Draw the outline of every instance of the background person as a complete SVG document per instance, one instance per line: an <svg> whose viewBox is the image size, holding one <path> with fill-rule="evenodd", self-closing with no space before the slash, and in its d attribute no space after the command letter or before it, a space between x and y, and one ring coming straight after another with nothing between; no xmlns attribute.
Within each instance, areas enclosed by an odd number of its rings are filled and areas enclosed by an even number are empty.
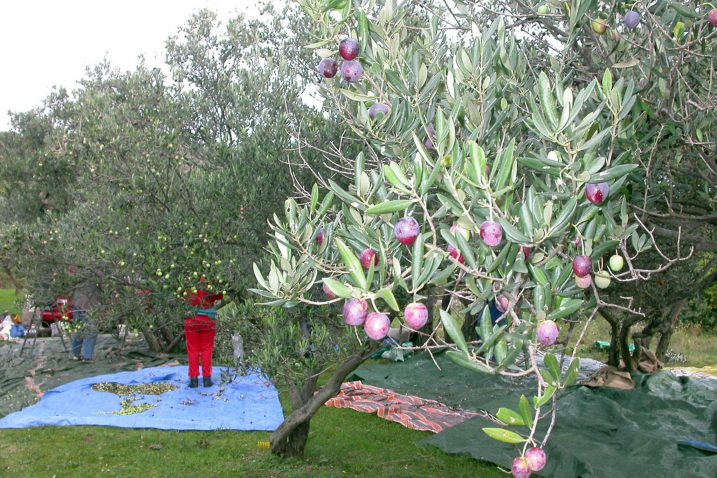
<svg viewBox="0 0 717 478"><path fill-rule="evenodd" d="M11 314L7 310L3 312L2 320L0 322L0 340L9 340L11 337L11 333L14 323Z"/></svg>
<svg viewBox="0 0 717 478"><path fill-rule="evenodd" d="M72 298L73 316L73 327L76 331L72 334L71 341L73 359L88 362L93 361L95 347L98 334L96 324L92 318L94 313L96 313L101 302L101 290L97 284L88 280L84 280L76 285Z"/></svg>
<svg viewBox="0 0 717 478"><path fill-rule="evenodd" d="M21 338L25 336L26 331L22 323L22 318L18 315L13 316L13 324L11 332L11 337L16 338Z"/></svg>
<svg viewBox="0 0 717 478"><path fill-rule="evenodd" d="M224 299L222 294L215 294L208 291L206 282L203 278L195 292L188 296L187 302L192 308L192 315L185 319L185 334L189 367L188 375L190 380L189 388L198 388L199 366L201 360L203 382L204 388L213 386L212 377L212 359L216 334L216 318L217 314L216 303Z"/></svg>

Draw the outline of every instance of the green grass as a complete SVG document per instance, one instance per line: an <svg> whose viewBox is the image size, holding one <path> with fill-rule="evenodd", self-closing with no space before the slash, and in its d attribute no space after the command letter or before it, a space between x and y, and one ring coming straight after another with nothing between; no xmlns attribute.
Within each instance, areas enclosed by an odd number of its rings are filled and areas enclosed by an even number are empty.
<svg viewBox="0 0 717 478"><path fill-rule="evenodd" d="M104 427L52 427L0 431L0 476L27 477L87 477L106 476L154 478L159 477L222 477L226 476L294 478L305 477L329 478L338 477L472 477L501 478L507 475L491 464L479 462L469 457L448 455L433 447L419 445L430 434L411 430L369 414L323 407L314 418L305 457L301 459L281 460L258 446L258 441L268 441L269 433L220 431L208 432L187 432L120 429ZM690 361L686 364L666 364L680 366L703 366L717 363L717 336L705 335L694 328L680 328L673 336L670 348L673 352L685 354ZM588 330L581 355L603 361L607 359L607 352L597 350L593 345L596 340L609 340L609 328L605 320L596 320ZM14 289L0 289L0 310L14 310Z"/></svg>
<svg viewBox="0 0 717 478"><path fill-rule="evenodd" d="M371 415L348 410L322 408L313 420L305 459L280 460L267 450L258 447L258 441L268 440L269 433L220 431L210 432L183 432L148 430L130 430L100 427L49 427L20 430L1 430L0 438L0 476L27 477L85 477L108 476L153 478L158 477L221 477L230 476L253 477L315 477L319 478L350 477L471 477L502 478L507 476L494 466L479 462L469 457L448 455L435 448L418 444L430 433L413 431Z"/></svg>
<svg viewBox="0 0 717 478"><path fill-rule="evenodd" d="M717 365L717 335L704 334L699 327L680 327L672 337L670 343L669 350L678 353L685 354L688 360L687 364L674 364L668 363L667 366L683 366L702 367L712 365Z"/></svg>
<svg viewBox="0 0 717 478"><path fill-rule="evenodd" d="M258 442L269 440L269 433L220 431L208 432L187 432L122 429L103 427L49 427L0 431L0 476L27 477L86 477L107 476L152 478L157 477L223 477L228 476L293 478L304 477L331 478L344 476L349 477L506 477L493 465L479 462L469 457L448 455L435 448L418 444L430 433L410 430L372 415L346 410L322 408L314 418L304 459L280 460L265 449L259 448ZM7 309L16 314L14 289L0 289L0 311Z"/></svg>
<svg viewBox="0 0 717 478"><path fill-rule="evenodd" d="M668 350L678 354L682 354L687 358L687 363L675 363L669 362L664 365L667 367L682 367L686 366L699 367L717 364L717 335L703 333L699 327L686 327L680 327L673 333ZM596 318L589 327L580 352L580 356L606 362L609 354L606 350L598 350L594 345L597 340L610 341L610 326L603 318ZM574 332L576 338L580 330ZM653 339L653 348L656 343Z"/></svg>
<svg viewBox="0 0 717 478"><path fill-rule="evenodd" d="M12 315L19 314L21 311L15 302L16 298L15 289L0 289L0 313L5 312L3 311L8 310Z"/></svg>

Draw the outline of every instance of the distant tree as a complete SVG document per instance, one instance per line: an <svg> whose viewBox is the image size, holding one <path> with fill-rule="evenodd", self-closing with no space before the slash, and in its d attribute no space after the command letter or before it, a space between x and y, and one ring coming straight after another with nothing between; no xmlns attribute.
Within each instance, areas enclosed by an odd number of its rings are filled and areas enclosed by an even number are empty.
<svg viewBox="0 0 717 478"><path fill-rule="evenodd" d="M108 325L131 316L132 325L143 330L152 348L163 351L176 346L181 336L181 316L186 313L183 298L204 274L213 288L226 291L230 297L241 298L252 281L252 263L261 258L267 218L282 210L286 193L307 170L287 168L297 138L304 134L332 136L342 129L300 99L307 83L315 80L315 73L298 67L296 62L270 58L275 51L299 50L300 29L293 38L281 36L281 23L301 24L288 14L267 9L268 20L260 22L238 17L224 24L206 10L194 16L168 44L167 59L172 77L141 64L133 71L119 72L105 62L89 70L76 92L50 96L42 110L17 116L16 128L6 135L9 147L2 150L16 171L2 176L8 192L31 180L35 195L43 179L37 173L39 163L52 165L56 189L48 190L59 202L49 213L16 215L5 219L4 235L17 237L5 256L22 260L7 266L17 269L38 301L67 293L66 269L71 263L85 268L112 291L105 317ZM308 154L303 165L322 170L317 155ZM42 201L38 196L34 202L39 212Z"/></svg>

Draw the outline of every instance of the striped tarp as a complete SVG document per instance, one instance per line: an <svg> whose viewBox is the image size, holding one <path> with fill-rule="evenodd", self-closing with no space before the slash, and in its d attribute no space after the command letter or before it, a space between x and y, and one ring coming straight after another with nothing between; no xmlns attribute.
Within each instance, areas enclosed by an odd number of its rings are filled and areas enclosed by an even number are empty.
<svg viewBox="0 0 717 478"><path fill-rule="evenodd" d="M458 409L454 409L434 400L428 400L415 396L399 394L392 390L380 388L364 384L360 381L342 383L341 390L337 396L327 401L326 406L337 408L348 408L366 413L375 413L381 418L399 423L405 427L412 429L437 433L454 426L478 415L480 413Z"/></svg>

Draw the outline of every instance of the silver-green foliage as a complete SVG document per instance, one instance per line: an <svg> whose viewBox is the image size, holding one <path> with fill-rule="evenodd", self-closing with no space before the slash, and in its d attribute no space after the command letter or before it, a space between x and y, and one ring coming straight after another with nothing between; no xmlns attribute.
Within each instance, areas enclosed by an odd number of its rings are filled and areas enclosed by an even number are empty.
<svg viewBox="0 0 717 478"><path fill-rule="evenodd" d="M320 90L367 147L349 162L353 168L346 188L330 179L323 195L315 185L305 204L288 198L284 217L274 216L270 249L274 256L267 273L255 267L259 293L271 305L313 304L309 292L322 281L339 297L324 303L350 298L368 299L372 309L389 314L398 326L401 307L395 297L420 302L437 292L450 295L450 305L440 313L444 333L430 335L429 344L449 346L451 359L473 370L514 375L536 373L540 382L532 405L537 409L549 402L556 391L575 382L578 360L563 374L554 356L546 355L547 370L537 373L535 327L545 319L559 322L580 313L592 314L603 302L596 287L585 290L576 286L571 265L575 255L591 255L595 271L607 269L602 260L619 249L633 257L653 246L651 236L629 217L624 191L638 176L638 162L630 149L616 148L618 137L628 135L636 89L632 80L614 79L610 71L587 83L575 84L552 69L533 69L530 52L500 18L489 24L466 24L463 29L448 29L441 23L450 13L388 2L380 8L371 3L305 1L301 5L317 24L317 57L335 56L340 34L359 39L364 75L360 82L350 85L337 78L325 82ZM398 243L392 227L404 216L413 216L421 226L421 235L411 248ZM476 327L481 343L466 342L456 313L460 305L481 317ZM492 248L479 238L480 225L487 220L501 224L504 241ZM606 202L596 206L584 197L587 183L608 183L610 192ZM491 322L487 303L505 296L510 306L496 325ZM357 258L367 247L377 251L380 263L365 270ZM390 105L390 114L371 119L367 110L375 101ZM634 270L613 274L617 280L631 280ZM448 246L459 250L462 261L449 257Z"/></svg>

